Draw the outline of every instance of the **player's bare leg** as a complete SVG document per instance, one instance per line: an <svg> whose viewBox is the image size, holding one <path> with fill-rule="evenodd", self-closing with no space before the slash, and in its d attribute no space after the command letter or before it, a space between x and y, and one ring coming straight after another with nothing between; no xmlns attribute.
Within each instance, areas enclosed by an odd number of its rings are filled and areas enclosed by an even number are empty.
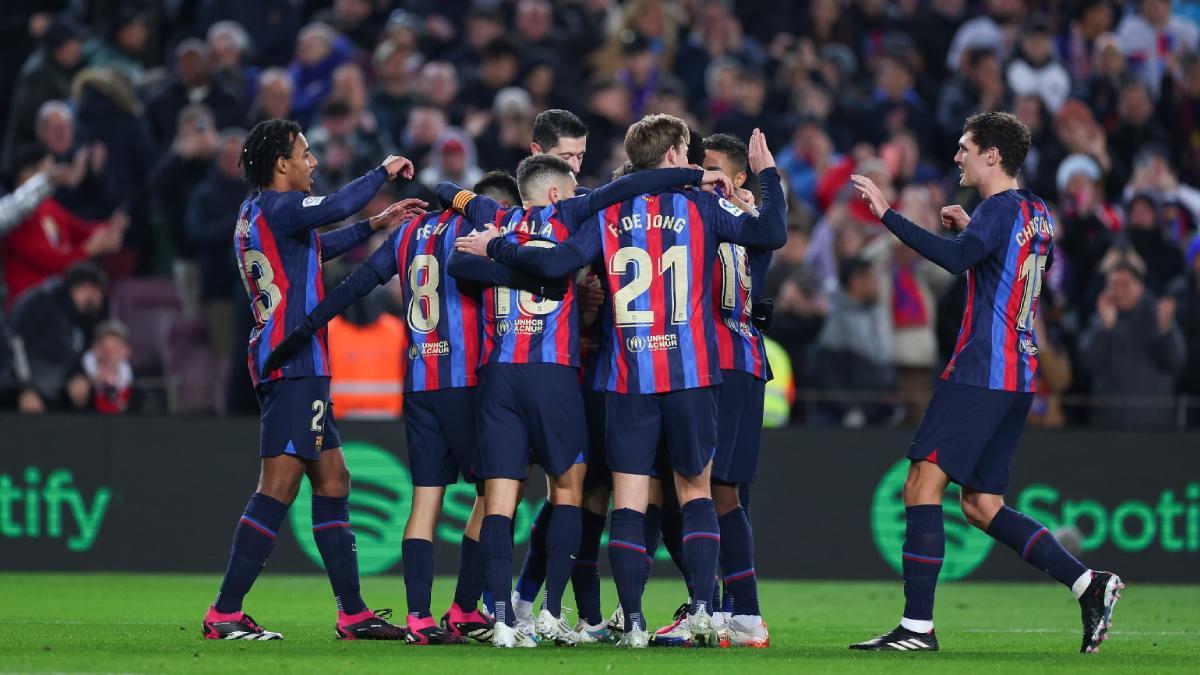
<svg viewBox="0 0 1200 675"><path fill-rule="evenodd" d="M203 636L208 639L247 640L264 640L283 639L281 634L264 629L242 610L242 602L262 569L273 548L276 536L287 510L293 502L306 469L304 461L294 456L281 455L262 459L258 484L239 521L224 579L216 600L208 609L202 625Z"/></svg>
<svg viewBox="0 0 1200 675"><path fill-rule="evenodd" d="M578 635L562 616L562 598L573 568L580 541L582 523L583 479L588 466L581 462L573 465L561 475L549 477L548 499L553 506L546 536L546 593L543 608L537 615L534 622L539 637L552 640L559 645L575 646L579 641Z"/></svg>
<svg viewBox="0 0 1200 675"><path fill-rule="evenodd" d="M355 541L349 518L350 473L341 448L332 448L321 453L319 461L307 462L305 470L312 488L312 512L313 534L333 589L338 608L336 634L343 639L401 640L405 638L404 629L387 622L392 610L371 611L361 597Z"/></svg>

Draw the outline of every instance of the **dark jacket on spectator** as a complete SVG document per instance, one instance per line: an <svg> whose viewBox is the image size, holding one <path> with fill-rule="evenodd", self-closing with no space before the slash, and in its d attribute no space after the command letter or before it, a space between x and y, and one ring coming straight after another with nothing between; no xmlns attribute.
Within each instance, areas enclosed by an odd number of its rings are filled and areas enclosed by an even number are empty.
<svg viewBox="0 0 1200 675"><path fill-rule="evenodd" d="M171 143L175 135L179 112L188 105L194 103L201 103L212 111L217 129L240 125L244 119L245 113L237 96L227 90L214 78L209 80L202 97L194 101L190 98L188 89L177 77L173 77L147 100L146 117L150 125L151 132L158 147L165 148Z"/></svg>
<svg viewBox="0 0 1200 675"><path fill-rule="evenodd" d="M196 186L187 202L185 221L187 245L201 269L201 298L203 302L228 300L237 283L237 274L231 241L240 206L247 193L247 186L240 179L226 177L214 166L203 181Z"/></svg>
<svg viewBox="0 0 1200 675"><path fill-rule="evenodd" d="M1187 356L1179 384L1179 391L1194 398L1193 404L1199 406L1196 415L1200 417L1200 280L1195 273L1176 280L1171 289L1171 295L1177 303L1176 312L1176 320L1183 333Z"/></svg>
<svg viewBox="0 0 1200 675"><path fill-rule="evenodd" d="M3 166L7 167L13 159L12 154L16 147L34 137L38 109L44 102L55 99L66 100L70 93L72 72L65 70L56 62L47 48L40 48L27 59L21 69L11 95L10 114L4 140Z"/></svg>
<svg viewBox="0 0 1200 675"><path fill-rule="evenodd" d="M1173 323L1168 333L1160 334L1157 325L1154 301L1148 293L1134 309L1120 313L1113 329L1105 329L1097 315L1080 340L1080 357L1085 367L1093 374L1093 394L1100 399L1092 410L1092 424L1104 426L1167 428L1174 424L1176 415L1173 405L1166 404L1174 393L1177 376L1184 365L1185 349L1183 334L1178 324ZM1145 397L1154 397L1159 400L1150 401Z"/></svg>
<svg viewBox="0 0 1200 675"><path fill-rule="evenodd" d="M147 177L147 190L150 195L155 218L161 222L160 227L171 233L175 251L182 259L192 259L194 250L185 244L185 214L189 197L193 190L208 174L212 162L204 159L186 159L169 149L160 156Z"/></svg>
<svg viewBox="0 0 1200 675"><path fill-rule="evenodd" d="M31 378L30 386L49 403L60 398L67 380L80 370L81 358L88 346L96 317L81 316L72 301L67 289L58 278L54 278L26 293L14 306L11 316L12 331L22 338L29 363Z"/></svg>

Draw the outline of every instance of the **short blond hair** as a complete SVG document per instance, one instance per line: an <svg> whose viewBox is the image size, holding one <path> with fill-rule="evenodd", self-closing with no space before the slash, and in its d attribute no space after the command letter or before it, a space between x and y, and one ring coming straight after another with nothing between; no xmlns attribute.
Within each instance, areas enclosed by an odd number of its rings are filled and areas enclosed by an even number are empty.
<svg viewBox="0 0 1200 675"><path fill-rule="evenodd" d="M686 121L674 116L665 114L652 114L644 117L629 128L625 136L624 147L626 154L633 166L634 170L642 170L654 167L661 162L668 149L690 142L690 131Z"/></svg>

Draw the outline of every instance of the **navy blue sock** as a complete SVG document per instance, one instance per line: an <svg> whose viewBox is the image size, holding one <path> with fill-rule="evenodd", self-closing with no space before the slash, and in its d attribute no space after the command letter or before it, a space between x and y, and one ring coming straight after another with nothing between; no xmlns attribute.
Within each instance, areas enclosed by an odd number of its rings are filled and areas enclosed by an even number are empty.
<svg viewBox="0 0 1200 675"><path fill-rule="evenodd" d="M466 612L470 612L478 605L484 585L484 567L480 543L464 534L461 539L459 574L455 590L454 601L460 609Z"/></svg>
<svg viewBox="0 0 1200 675"><path fill-rule="evenodd" d="M683 552L687 567L691 571L694 588L690 613L696 613L702 605L706 605L705 611L710 613L717 610L712 604L716 586L716 577L720 544L721 539L713 500L701 498L692 500L682 506L682 538Z"/></svg>
<svg viewBox="0 0 1200 675"><path fill-rule="evenodd" d="M535 600L547 574L547 538L554 507L548 500L543 502L531 526L529 544L515 588L523 601L531 602Z"/></svg>
<svg viewBox="0 0 1200 675"><path fill-rule="evenodd" d="M312 514L313 536L325 566L339 610L349 614L356 614L368 609L361 597L355 538L349 520L349 506L347 497L338 498L312 495Z"/></svg>
<svg viewBox="0 0 1200 675"><path fill-rule="evenodd" d="M416 538L407 538L402 541L402 554L404 578L409 615L418 618L425 618L431 616L430 610L434 562L432 541Z"/></svg>
<svg viewBox="0 0 1200 675"><path fill-rule="evenodd" d="M645 621L642 611L642 595L646 568L645 561L646 549L643 542L645 514L631 509L617 509L612 512L609 545L610 562L613 576L625 617L625 630L645 629Z"/></svg>
<svg viewBox="0 0 1200 675"><path fill-rule="evenodd" d="M748 518L750 513L751 493L751 483L747 482L741 482L738 486L738 490L739 502L742 508L746 513Z"/></svg>
<svg viewBox="0 0 1200 675"><path fill-rule="evenodd" d="M565 505L557 505L553 509L546 537L546 590L544 606L553 616L562 616L562 599L574 565L574 561L580 545L582 533L582 510L579 506Z"/></svg>
<svg viewBox="0 0 1200 675"><path fill-rule="evenodd" d="M487 613L493 617L495 614L495 604L491 594L486 585L486 565L485 568L485 581L484 588L481 600Z"/></svg>
<svg viewBox="0 0 1200 675"><path fill-rule="evenodd" d="M905 604L903 617L916 621L932 621L936 586L944 556L945 542L942 505L918 505L906 508L906 533L902 552Z"/></svg>
<svg viewBox="0 0 1200 675"><path fill-rule="evenodd" d="M730 592L728 584L722 580L722 590L720 610L721 611L727 614L733 614L733 597Z"/></svg>
<svg viewBox="0 0 1200 675"><path fill-rule="evenodd" d="M512 592L512 519L502 515L489 515L484 518L481 529L480 543L483 555L487 590L491 593L495 608L494 615L497 621L513 626L514 616L509 605Z"/></svg>
<svg viewBox="0 0 1200 675"><path fill-rule="evenodd" d="M649 504L645 516L644 542L647 550L646 557L646 577L643 583L643 588L648 581L660 540L661 510L657 505Z"/></svg>
<svg viewBox="0 0 1200 675"><path fill-rule="evenodd" d="M1013 549L1032 565L1049 574L1056 580L1069 587L1082 575L1088 571L1087 567L1065 550L1053 535L1043 525L1023 514L1004 505L992 520L987 530L989 535Z"/></svg>
<svg viewBox="0 0 1200 675"><path fill-rule="evenodd" d="M287 506L271 497L257 492L251 496L236 528L226 572L214 606L218 612L232 613L240 610L244 599L266 562L273 548L278 531L287 511Z"/></svg>
<svg viewBox="0 0 1200 675"><path fill-rule="evenodd" d="M727 597L732 596L731 609L722 611L731 611L736 615L760 616L756 574L754 564L754 538L749 521L743 508L739 506L719 518L721 539L720 546L720 559L724 575L723 579Z"/></svg>
<svg viewBox="0 0 1200 675"><path fill-rule="evenodd" d="M579 548L572 572L572 586L579 616L590 625L595 625L603 621L600 600L600 581L598 565L599 548L606 521L605 516L593 513L585 509L581 515L581 536Z"/></svg>

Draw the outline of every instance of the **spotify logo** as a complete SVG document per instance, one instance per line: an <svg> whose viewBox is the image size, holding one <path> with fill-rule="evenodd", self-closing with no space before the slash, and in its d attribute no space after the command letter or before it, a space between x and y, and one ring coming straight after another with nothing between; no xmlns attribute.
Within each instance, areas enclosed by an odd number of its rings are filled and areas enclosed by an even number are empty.
<svg viewBox="0 0 1200 675"><path fill-rule="evenodd" d="M373 444L361 442L344 442L343 449L347 464L353 477L353 486L350 496L350 520L355 534L359 568L362 574L373 574L386 571L398 562L402 555L403 534L410 507L412 487L409 471L394 455ZM307 507L311 502L311 486L305 479L293 506L289 510L291 524L301 549L317 566L324 566L312 535L311 510Z"/></svg>

